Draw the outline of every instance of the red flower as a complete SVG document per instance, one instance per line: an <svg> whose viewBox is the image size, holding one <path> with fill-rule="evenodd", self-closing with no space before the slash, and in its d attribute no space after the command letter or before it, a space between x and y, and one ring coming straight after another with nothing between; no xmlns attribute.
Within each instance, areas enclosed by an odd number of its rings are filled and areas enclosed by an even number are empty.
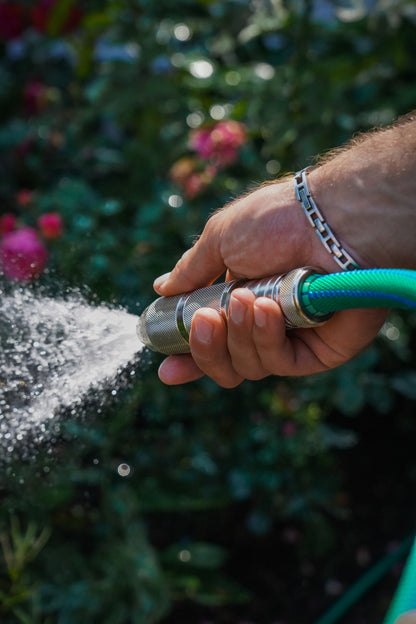
<svg viewBox="0 0 416 624"><path fill-rule="evenodd" d="M32 228L26 227L6 234L0 242L0 262L4 275L10 279L21 281L28 281L40 275L44 269L46 264L48 255L44 246L38 237L36 231Z"/></svg>
<svg viewBox="0 0 416 624"><path fill-rule="evenodd" d="M15 229L16 221L17 220L15 215L11 213L7 213L0 217L0 233L2 237L10 232L11 232Z"/></svg>
<svg viewBox="0 0 416 624"><path fill-rule="evenodd" d="M40 0L33 8L31 14L31 19L33 27L41 33L45 33L47 32L54 13L55 7L59 2L59 0ZM66 34L74 30L79 25L83 15L82 10L77 6L71 5L64 16L63 22L59 22L58 26L59 30L58 34Z"/></svg>
<svg viewBox="0 0 416 624"><path fill-rule="evenodd" d="M63 232L63 223L60 214L51 212L53 213L46 213L39 217L38 221L38 225L41 232L44 237L51 240L59 238Z"/></svg>
<svg viewBox="0 0 416 624"><path fill-rule="evenodd" d="M218 167L224 167L234 162L238 155L238 150L247 140L247 134L244 125L233 120L224 120L211 127L197 129L191 132L190 139L191 148L195 150L203 159L209 160Z"/></svg>
<svg viewBox="0 0 416 624"><path fill-rule="evenodd" d="M25 27L25 19L23 7L15 2L0 2L0 40L4 40L8 41L20 36Z"/></svg>

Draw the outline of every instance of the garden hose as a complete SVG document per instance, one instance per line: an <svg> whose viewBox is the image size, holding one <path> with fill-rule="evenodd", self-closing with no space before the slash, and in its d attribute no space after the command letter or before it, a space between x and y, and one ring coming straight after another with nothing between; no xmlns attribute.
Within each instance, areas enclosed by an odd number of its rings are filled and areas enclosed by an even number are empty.
<svg viewBox="0 0 416 624"><path fill-rule="evenodd" d="M343 618L348 610L354 607L363 596L391 570L395 565L403 560L409 551L415 536L411 535L403 540L395 550L386 554L364 574L331 606L327 612L316 620L314 624L335 624ZM416 608L416 541L412 553L409 557L406 568L401 578L400 583L383 624L394 624L397 618L406 611Z"/></svg>
<svg viewBox="0 0 416 624"><path fill-rule="evenodd" d="M370 269L324 275L312 275L305 279L301 287L301 304L310 314L319 316L330 312L354 308L373 307L416 308L416 271L397 269Z"/></svg>
<svg viewBox="0 0 416 624"><path fill-rule="evenodd" d="M166 354L186 353L190 351L189 338L193 316L198 309L208 307L216 310L227 317L231 294L235 288L244 287L250 289L257 296L265 296L273 299L281 306L287 329L314 327L326 322L337 311L358 308L403 308L416 309L416 271L401 269L381 269L359 270L330 274L324 274L314 267L303 267L284 274L258 280L236 280L219 283L191 292L169 297L159 297L138 317L137 332L140 340L151 349ZM411 609L416 609L416 547L415 543L396 594L383 624L393 624L399 615ZM382 564L351 592L347 592L343 601L320 620L320 624L329 624L338 620L346 609L352 604L367 586L372 583L386 567Z"/></svg>
<svg viewBox="0 0 416 624"><path fill-rule="evenodd" d="M383 624L394 624L397 618L405 612L416 609L416 539L415 541L412 550L409 556L397 589L386 616Z"/></svg>
<svg viewBox="0 0 416 624"><path fill-rule="evenodd" d="M303 267L284 274L258 280L236 280L218 283L191 292L169 297L159 297L139 317L137 332L140 340L151 349L168 355L190 352L189 337L193 315L199 309L205 307L214 309L227 317L231 294L235 288L244 287L250 289L257 296L270 297L280 304L288 329L314 327L322 324L328 320L334 312L353 308L394 307L416 309L416 271L396 269L381 269L359 270L325 275L313 267Z"/></svg>

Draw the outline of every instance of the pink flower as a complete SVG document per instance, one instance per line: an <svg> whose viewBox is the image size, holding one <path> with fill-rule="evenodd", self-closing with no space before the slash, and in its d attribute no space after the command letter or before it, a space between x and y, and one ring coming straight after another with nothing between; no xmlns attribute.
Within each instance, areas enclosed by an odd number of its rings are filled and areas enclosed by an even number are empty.
<svg viewBox="0 0 416 624"><path fill-rule="evenodd" d="M192 199L201 193L207 187L208 183L206 178L203 173L199 172L194 172L188 177L183 186L185 195L188 199Z"/></svg>
<svg viewBox="0 0 416 624"><path fill-rule="evenodd" d="M15 2L0 2L0 40L11 40L20 36L25 28L25 17L23 7Z"/></svg>
<svg viewBox="0 0 416 624"><path fill-rule="evenodd" d="M212 128L205 127L193 130L190 134L190 144L191 148L197 152L201 158L208 159L212 156L212 145L211 136Z"/></svg>
<svg viewBox="0 0 416 624"><path fill-rule="evenodd" d="M233 120L224 120L211 127L197 129L191 132L190 137L190 146L198 153L201 158L212 161L217 167L225 167L233 163L237 158L239 149L247 140L247 135L245 127L240 123Z"/></svg>
<svg viewBox="0 0 416 624"><path fill-rule="evenodd" d="M44 84L36 79L33 79L25 85L23 96L26 115L35 115L40 113L45 108L47 101L47 90Z"/></svg>
<svg viewBox="0 0 416 624"><path fill-rule="evenodd" d="M7 213L0 217L0 232L1 236L3 236L11 232L15 229L16 221L17 220L15 215L11 213Z"/></svg>
<svg viewBox="0 0 416 624"><path fill-rule="evenodd" d="M27 281L33 279L41 274L45 267L48 255L44 246L39 239L35 230L29 227L25 227L18 230L7 233L0 242L0 262L4 275L10 279L21 281Z"/></svg>
<svg viewBox="0 0 416 624"><path fill-rule="evenodd" d="M63 232L63 224L62 219L59 213L52 212L50 213L46 213L39 217L38 221L38 225L41 232L43 236L47 239L51 240L59 238Z"/></svg>
<svg viewBox="0 0 416 624"><path fill-rule="evenodd" d="M192 199L201 193L211 182L214 178L217 172L217 168L210 164L201 169L201 163L194 158L190 157L183 157L174 163L170 170L169 174L172 181L183 190L185 195L188 199Z"/></svg>

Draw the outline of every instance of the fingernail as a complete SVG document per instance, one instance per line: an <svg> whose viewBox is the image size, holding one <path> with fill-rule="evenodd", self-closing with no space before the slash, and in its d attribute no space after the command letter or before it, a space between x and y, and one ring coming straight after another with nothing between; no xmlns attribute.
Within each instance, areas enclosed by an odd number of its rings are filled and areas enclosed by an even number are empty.
<svg viewBox="0 0 416 624"><path fill-rule="evenodd" d="M193 327L193 331L195 336L198 341L205 344L209 344L212 340L213 332L213 328L211 323L202 318L198 318L200 319L196 319Z"/></svg>
<svg viewBox="0 0 416 624"><path fill-rule="evenodd" d="M169 272L162 275L155 279L153 285L155 289L162 287L168 279L170 275L170 272Z"/></svg>
<svg viewBox="0 0 416 624"><path fill-rule="evenodd" d="M255 323L259 328L263 328L266 326L267 320L267 316L263 309L259 307L255 304L254 307L254 319Z"/></svg>
<svg viewBox="0 0 416 624"><path fill-rule="evenodd" d="M235 297L232 297L231 301L230 310L230 316L232 321L237 324L241 324L244 321L246 309L243 303Z"/></svg>

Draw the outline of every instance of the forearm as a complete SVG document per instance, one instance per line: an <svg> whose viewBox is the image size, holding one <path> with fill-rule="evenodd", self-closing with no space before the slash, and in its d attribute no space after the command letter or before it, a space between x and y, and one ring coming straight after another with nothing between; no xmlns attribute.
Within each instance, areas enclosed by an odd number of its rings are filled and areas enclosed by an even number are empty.
<svg viewBox="0 0 416 624"><path fill-rule="evenodd" d="M310 172L308 179L311 193L331 227L364 267L399 267L416 269L416 247L414 240L416 229L416 113L396 122L394 126L365 135L353 141L344 149L337 151Z"/></svg>

